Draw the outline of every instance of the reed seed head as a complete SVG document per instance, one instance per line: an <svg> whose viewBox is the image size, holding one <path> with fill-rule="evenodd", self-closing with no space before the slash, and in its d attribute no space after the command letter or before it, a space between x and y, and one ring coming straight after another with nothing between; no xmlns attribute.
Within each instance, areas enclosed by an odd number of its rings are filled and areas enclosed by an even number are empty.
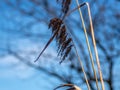
<svg viewBox="0 0 120 90"><path fill-rule="evenodd" d="M54 18L50 20L49 27L50 29L52 26L52 32L56 32L55 31L60 29L60 28L63 23L61 19L57 18Z"/></svg>
<svg viewBox="0 0 120 90"><path fill-rule="evenodd" d="M68 55L70 52L73 45L71 44L72 40L72 38L70 38L68 33L67 32L66 27L61 19L57 18L52 18L54 19L51 19L48 27L51 28L52 28L52 34L54 35L55 33L55 37L57 44L58 48L57 52L58 50L58 56L62 57L61 58L61 62L60 63L65 60Z"/></svg>

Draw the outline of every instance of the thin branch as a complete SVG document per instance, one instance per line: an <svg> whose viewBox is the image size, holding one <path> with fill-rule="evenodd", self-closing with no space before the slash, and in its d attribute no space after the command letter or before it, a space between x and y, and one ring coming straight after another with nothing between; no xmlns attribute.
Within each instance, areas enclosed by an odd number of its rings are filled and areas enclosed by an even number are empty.
<svg viewBox="0 0 120 90"><path fill-rule="evenodd" d="M69 81L59 74L56 73L46 69L45 68L40 66L41 65L36 65L32 63L25 58L21 56L16 52L12 50L9 48L8 49L8 53L14 56L15 57L20 61L30 67L34 68L36 70L41 71L54 77L58 79L63 82L68 83L69 83Z"/></svg>

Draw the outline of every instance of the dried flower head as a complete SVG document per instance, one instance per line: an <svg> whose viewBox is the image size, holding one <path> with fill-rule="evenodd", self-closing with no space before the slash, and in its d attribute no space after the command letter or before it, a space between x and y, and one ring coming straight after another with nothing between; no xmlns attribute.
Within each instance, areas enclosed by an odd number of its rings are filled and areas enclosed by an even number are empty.
<svg viewBox="0 0 120 90"><path fill-rule="evenodd" d="M70 52L73 45L71 44L72 38L69 37L67 32L66 27L63 23L62 20L61 20L57 18L54 18L50 20L49 28L52 27L52 33L55 34L56 32L56 35L55 36L58 47L58 56L60 56L62 60L61 61L60 63L62 63L62 61L66 59L66 58Z"/></svg>
<svg viewBox="0 0 120 90"><path fill-rule="evenodd" d="M58 47L58 56L62 57L61 58L61 62L60 63L64 60L65 60L68 55L70 52L73 45L71 44L72 40L73 39L69 37L67 31L66 32L66 27L61 19L57 18L52 18L54 19L51 19L48 27L51 28L52 28L52 33L53 35L47 43L41 52L38 57L35 61L36 62L42 54L44 51L52 41L55 37Z"/></svg>
<svg viewBox="0 0 120 90"><path fill-rule="evenodd" d="M54 18L50 20L49 27L50 29L52 26L52 32L54 32L60 29L60 28L63 23L61 19L57 18Z"/></svg>
<svg viewBox="0 0 120 90"><path fill-rule="evenodd" d="M61 85L55 88L54 90L56 90L63 87L69 87L65 90L81 90L78 86L71 84L64 84L62 85Z"/></svg>

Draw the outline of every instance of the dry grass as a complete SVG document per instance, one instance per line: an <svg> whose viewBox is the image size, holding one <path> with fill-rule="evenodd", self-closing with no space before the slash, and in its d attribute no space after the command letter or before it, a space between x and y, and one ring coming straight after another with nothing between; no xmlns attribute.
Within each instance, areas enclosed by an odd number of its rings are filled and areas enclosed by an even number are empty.
<svg viewBox="0 0 120 90"><path fill-rule="evenodd" d="M59 86L58 86L53 90L56 90L63 87L68 87L68 89L66 90L80 90L82 89L77 86L72 84L64 84Z"/></svg>
<svg viewBox="0 0 120 90"><path fill-rule="evenodd" d="M69 12L70 3L71 5L71 0L56 0L57 2L61 4L61 6L62 16L59 18L55 18L51 19L49 24L48 27L51 28L52 34L52 36L43 49L35 61L36 62L40 57L44 51L52 41L55 37L57 44L58 48L57 52L58 50L58 57L59 55L61 59L60 63L62 63L66 58L69 54L72 48L74 47L74 49L76 53L76 58L78 58L78 60L82 69L85 79L88 89L89 90L91 90L90 87L87 77L86 73L85 72L84 67L81 60L76 47L74 42L70 36L71 36L69 31L67 31L66 26L64 23L64 21L65 17L66 17L76 10L78 10L80 15L80 19L82 22L82 24L86 40L87 45L92 67L94 74L94 75L96 82L97 90L100 90L100 88L98 84L98 81L95 68L94 63L93 56L91 50L91 48L88 37L87 32L84 21L81 10L80 8L85 5L87 6L88 11L88 15L90 23L91 32L93 44L96 58L98 69L98 73L99 71L100 78L102 89L103 90L104 90L104 84L102 76L102 72L101 72L99 59L97 49L95 40L93 27L92 23L92 19L91 15L90 8L89 4L87 2L79 5L79 4L78 0L76 0L77 6L78 7L74 9L70 11ZM72 84L63 84L65 85L61 85L54 89L55 90L59 88L68 86L70 88L66 90L82 90L76 86Z"/></svg>

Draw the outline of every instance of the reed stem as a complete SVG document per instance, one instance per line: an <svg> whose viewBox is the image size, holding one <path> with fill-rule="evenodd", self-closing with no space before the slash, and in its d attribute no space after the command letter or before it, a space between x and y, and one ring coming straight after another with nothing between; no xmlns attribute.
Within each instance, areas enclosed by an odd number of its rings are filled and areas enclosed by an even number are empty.
<svg viewBox="0 0 120 90"><path fill-rule="evenodd" d="M99 87L97 78L96 71L94 66L94 62L93 57L90 46L87 33L84 21L82 13L80 7L78 10L80 15L81 21L82 19L82 24L84 31L85 36L88 49L88 50L90 57L91 62L93 71L94 73L94 75L96 82L97 89L100 90ZM76 0L76 2L79 8L79 4L78 0Z"/></svg>
<svg viewBox="0 0 120 90"><path fill-rule="evenodd" d="M82 71L84 75L85 80L87 85L88 90L91 90L90 87L87 77L86 73L84 69L84 67L79 55L75 44L73 40L72 39L72 43L77 57L81 67ZM71 38L72 36L72 35L69 30L68 32L70 36L71 34Z"/></svg>
<svg viewBox="0 0 120 90"><path fill-rule="evenodd" d="M98 68L99 76L100 74L100 79L102 87L102 90L104 90L104 83L102 75L102 72L100 67L100 63L98 55L98 51L97 50L95 38L94 34L94 30L93 27L91 14L90 9L89 3L86 2L87 7L88 11L88 13L90 21L90 29L91 27L90 31L91 29L92 40L93 42L95 55Z"/></svg>
<svg viewBox="0 0 120 90"><path fill-rule="evenodd" d="M87 76L84 69L82 62L78 53L77 49L75 45L73 45L74 48L77 56L78 58L78 60L81 66L85 79L87 86L88 90L91 90L90 87L87 77ZM72 40L72 42L73 42L73 41Z"/></svg>

